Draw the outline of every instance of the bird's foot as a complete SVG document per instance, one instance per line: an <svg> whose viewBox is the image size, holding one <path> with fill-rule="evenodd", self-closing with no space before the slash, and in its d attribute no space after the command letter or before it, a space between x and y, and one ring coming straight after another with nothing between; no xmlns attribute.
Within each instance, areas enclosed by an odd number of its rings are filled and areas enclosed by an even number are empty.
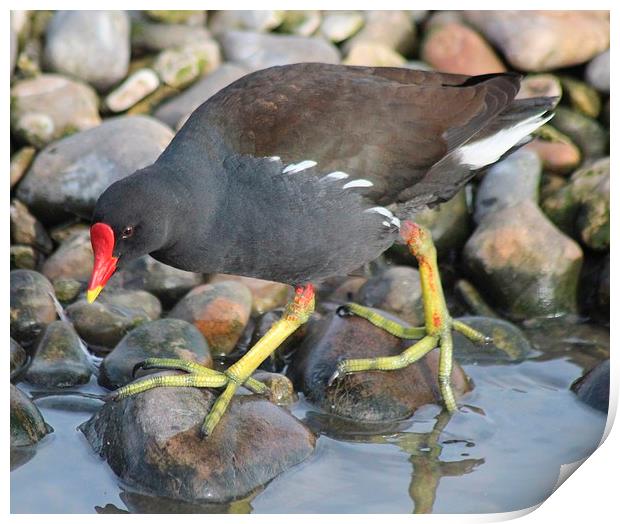
<svg viewBox="0 0 620 524"><path fill-rule="evenodd" d="M134 366L134 373L139 369L171 369L185 371L186 375L158 375L145 378L119 388L110 395L112 399L119 400L156 387L180 387L217 388L224 387L224 391L218 397L204 421L201 431L203 437L210 436L224 414L237 389L243 386L255 393L264 394L270 389L264 384L250 376L265 359L290 335L301 325L307 321L314 308L314 288L310 285L296 289L295 299L286 307L282 318L273 324L267 333L238 361L223 372L216 371L191 361L175 359L150 358Z"/></svg>
<svg viewBox="0 0 620 524"><path fill-rule="evenodd" d="M450 382L452 370L453 352L452 330L459 332L475 343L488 344L493 340L462 322L452 319L448 312L444 297L436 261L436 251L429 231L409 221L404 221L401 230L401 234L407 243L411 252L418 259L425 316L425 327L407 327L386 318L369 308L356 304L348 304L341 309L341 313L352 314L366 319L374 325L400 338L407 339L420 339L402 353L394 356L344 360L340 362L329 380L328 384L349 373L379 370L385 371L401 369L415 362L432 350L438 347L440 351L438 377L439 389L445 408L451 413L457 408Z"/></svg>

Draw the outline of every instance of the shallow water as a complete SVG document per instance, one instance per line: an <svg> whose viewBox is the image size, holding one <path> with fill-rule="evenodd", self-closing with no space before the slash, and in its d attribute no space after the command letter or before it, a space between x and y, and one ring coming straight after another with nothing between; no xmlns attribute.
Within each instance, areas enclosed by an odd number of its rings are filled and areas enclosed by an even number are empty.
<svg viewBox="0 0 620 524"><path fill-rule="evenodd" d="M100 401L72 395L48 396L36 401L45 419L56 430L36 447L36 454L20 466L16 456L11 475L11 512L18 513L218 512L301 513L331 512L336 513L499 512L523 509L543 501L554 490L560 465L580 460L592 453L602 437L607 416L579 402L568 386L608 353L608 338L603 327L591 333L587 326L559 326L553 330L544 325L527 332L538 349L529 359L519 364L463 366L476 387L460 401L462 409L449 419L435 406L424 406L409 421L375 428L352 428L322 414L302 399L291 408L293 413L321 434L313 457L285 473L250 497L227 506L196 506L134 494L124 489L106 464L92 452L83 435L75 429L98 409ZM104 393L93 381L79 392ZM19 387L31 391L24 382Z"/></svg>

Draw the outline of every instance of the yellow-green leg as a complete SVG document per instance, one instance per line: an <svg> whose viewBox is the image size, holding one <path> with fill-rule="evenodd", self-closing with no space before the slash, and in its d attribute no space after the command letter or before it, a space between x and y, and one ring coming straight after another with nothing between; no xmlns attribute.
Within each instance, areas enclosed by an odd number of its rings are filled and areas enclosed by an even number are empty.
<svg viewBox="0 0 620 524"><path fill-rule="evenodd" d="M134 370L158 368L186 371L188 375L154 376L145 378L122 387L111 394L112 398L118 400L157 387L226 387L213 405L202 426L202 433L205 437L211 434L225 412L238 387L244 386L256 393L265 393L267 389L265 385L250 376L258 367L283 341L308 320L314 308L314 290L312 284L307 286L297 288L294 300L288 304L282 317L269 330L243 357L224 372L219 372L190 361L175 359L148 359L136 365Z"/></svg>
<svg viewBox="0 0 620 524"><path fill-rule="evenodd" d="M350 313L368 320L373 324L400 338L407 339L421 339L400 354L396 356L345 360L340 362L329 383L348 373L378 370L387 371L400 369L418 360L430 351L439 346L440 354L438 376L439 389L445 408L450 412L455 411L457 407L450 383L452 368L452 328L476 343L491 343L490 338L461 322L453 320L448 313L442 288L436 258L436 252L430 232L424 228L408 221L404 221L401 227L401 233L411 252L418 260L422 291L425 321L425 327L405 327L382 316L369 308L355 304L348 304L344 307Z"/></svg>

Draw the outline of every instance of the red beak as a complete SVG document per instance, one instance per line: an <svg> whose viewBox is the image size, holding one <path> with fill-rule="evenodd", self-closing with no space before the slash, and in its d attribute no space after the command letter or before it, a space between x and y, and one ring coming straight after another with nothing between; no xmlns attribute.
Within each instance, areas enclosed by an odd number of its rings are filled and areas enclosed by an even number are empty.
<svg viewBox="0 0 620 524"><path fill-rule="evenodd" d="M90 304L95 300L105 285L116 269L118 258L112 256L115 241L113 231L111 227L104 223L95 223L90 229L91 243L94 254L94 266L91 278L88 285L87 294L87 300Z"/></svg>

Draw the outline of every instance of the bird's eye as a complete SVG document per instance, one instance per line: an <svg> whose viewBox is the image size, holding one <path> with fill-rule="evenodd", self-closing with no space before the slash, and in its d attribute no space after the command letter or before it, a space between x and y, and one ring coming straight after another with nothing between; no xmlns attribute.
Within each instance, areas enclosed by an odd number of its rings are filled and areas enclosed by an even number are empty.
<svg viewBox="0 0 620 524"><path fill-rule="evenodd" d="M131 237L133 234L134 230L133 226L128 226L124 228L122 232L122 238L125 239Z"/></svg>

